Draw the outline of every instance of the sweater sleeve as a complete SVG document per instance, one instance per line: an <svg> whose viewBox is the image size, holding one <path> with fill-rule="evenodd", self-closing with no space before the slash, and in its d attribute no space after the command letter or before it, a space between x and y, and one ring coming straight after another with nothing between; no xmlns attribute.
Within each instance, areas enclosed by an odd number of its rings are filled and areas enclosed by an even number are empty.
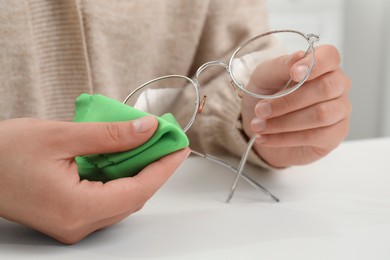
<svg viewBox="0 0 390 260"><path fill-rule="evenodd" d="M207 96L207 100L202 112L197 118L194 124L187 133L190 139L191 147L195 150L216 155L223 154L227 152L237 157L241 157L246 148L249 139L245 134L242 129L240 117L240 99L232 86L230 77L225 69L208 68L208 72L202 72L199 79L201 94ZM267 31L268 27L266 8L265 1L261 0L245 0L241 1L229 0L212 0L210 3L208 12L199 44L191 72L194 74L199 66L208 61L217 60L227 63L234 51L239 45L239 44L252 37ZM248 161L265 169L273 169L266 163L252 150L248 158Z"/></svg>

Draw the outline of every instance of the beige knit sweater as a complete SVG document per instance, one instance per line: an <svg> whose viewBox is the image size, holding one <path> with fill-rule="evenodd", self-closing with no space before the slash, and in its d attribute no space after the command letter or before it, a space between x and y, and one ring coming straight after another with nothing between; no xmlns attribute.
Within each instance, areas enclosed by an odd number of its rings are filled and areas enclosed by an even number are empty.
<svg viewBox="0 0 390 260"><path fill-rule="evenodd" d="M99 93L121 101L125 98L130 91L141 84L156 77L169 74L179 74L192 76L198 67L206 61L219 60L226 62L238 44L251 37L267 30L264 0L259 0L77 0L0 0L0 120L18 117L36 117L57 120L72 120L75 100L80 93ZM188 134L193 148L215 154L227 152L240 156L246 145L246 139L238 127L240 111L239 100L230 85L230 81L225 72L205 75L202 91L209 97L204 110ZM250 160L262 166L261 160L254 154L250 154Z"/></svg>

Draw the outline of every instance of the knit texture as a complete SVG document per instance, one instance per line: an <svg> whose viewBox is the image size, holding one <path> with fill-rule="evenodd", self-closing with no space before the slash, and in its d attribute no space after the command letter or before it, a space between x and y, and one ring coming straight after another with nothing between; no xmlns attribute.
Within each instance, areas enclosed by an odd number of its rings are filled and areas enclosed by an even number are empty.
<svg viewBox="0 0 390 260"><path fill-rule="evenodd" d="M116 1L106 0L36 0L22 1L6 0L0 2L0 107L0 119L19 117L35 117L71 121L73 117L75 98L82 93L97 93L122 101L130 92L141 84L156 77L171 74L180 74L192 77L199 66L210 60L219 60L227 62L231 54L240 43L267 30L267 21L264 2L260 0L204 0L200 1L186 0L152 0L134 1L120 0ZM237 127L238 119L240 115L240 101L231 87L230 80L225 71L212 70L201 75L201 85L202 96L207 94L207 102L202 113L188 133L193 149L214 154L230 153L240 157L248 142L243 134ZM193 109L188 100L176 101L184 115L187 109ZM250 156L251 162L268 168L253 152Z"/></svg>

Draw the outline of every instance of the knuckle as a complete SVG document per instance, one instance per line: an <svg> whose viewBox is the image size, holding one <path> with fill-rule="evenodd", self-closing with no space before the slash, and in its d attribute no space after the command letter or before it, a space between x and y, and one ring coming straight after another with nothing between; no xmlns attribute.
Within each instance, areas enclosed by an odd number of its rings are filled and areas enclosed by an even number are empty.
<svg viewBox="0 0 390 260"><path fill-rule="evenodd" d="M110 123L105 124L105 132L109 139L113 141L115 143L120 142L121 138L122 140L122 135L121 130L118 124L114 122L110 122Z"/></svg>
<svg viewBox="0 0 390 260"><path fill-rule="evenodd" d="M327 99L327 100L336 98L342 96L343 94L348 92L351 87L351 81L341 70L337 70L332 72L331 72L324 75L319 79L319 83L317 85L317 90L323 98Z"/></svg>
<svg viewBox="0 0 390 260"><path fill-rule="evenodd" d="M282 110L284 111L288 111L291 105L290 104L289 98L292 98L288 96L291 96L289 95L285 96L284 96L279 99L280 101L280 105Z"/></svg>
<svg viewBox="0 0 390 260"><path fill-rule="evenodd" d="M333 72L322 77L321 78L318 85L318 91L323 98L327 100L335 98L341 95L343 91L343 86L339 84L338 85Z"/></svg>
<svg viewBox="0 0 390 260"><path fill-rule="evenodd" d="M328 128L327 129L324 135L320 140L317 145L317 146L322 148L323 149L332 150L336 148L347 136L349 131L349 120L343 120Z"/></svg>
<svg viewBox="0 0 390 260"><path fill-rule="evenodd" d="M312 116L312 121L319 124L324 124L329 121L328 120L330 116L330 109L327 103L320 103L313 107L311 118Z"/></svg>

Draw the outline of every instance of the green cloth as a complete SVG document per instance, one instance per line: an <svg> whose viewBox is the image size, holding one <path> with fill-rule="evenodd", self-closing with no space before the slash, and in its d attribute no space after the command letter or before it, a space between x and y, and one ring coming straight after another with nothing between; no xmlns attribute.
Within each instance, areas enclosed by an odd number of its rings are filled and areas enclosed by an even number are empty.
<svg viewBox="0 0 390 260"><path fill-rule="evenodd" d="M153 136L145 143L140 146L128 151L115 153L88 155L76 157L76 161L78 166L78 171L81 179L86 179L94 181L101 181L105 182L111 180L124 177L134 176L146 166L164 156L178 150L189 146L189 140L181 128L172 114L166 114L160 117L156 117L159 124L157 129ZM149 114L104 96L96 94L95 95L83 94L77 98L76 103L74 122L107 122L130 121L145 116Z"/></svg>

